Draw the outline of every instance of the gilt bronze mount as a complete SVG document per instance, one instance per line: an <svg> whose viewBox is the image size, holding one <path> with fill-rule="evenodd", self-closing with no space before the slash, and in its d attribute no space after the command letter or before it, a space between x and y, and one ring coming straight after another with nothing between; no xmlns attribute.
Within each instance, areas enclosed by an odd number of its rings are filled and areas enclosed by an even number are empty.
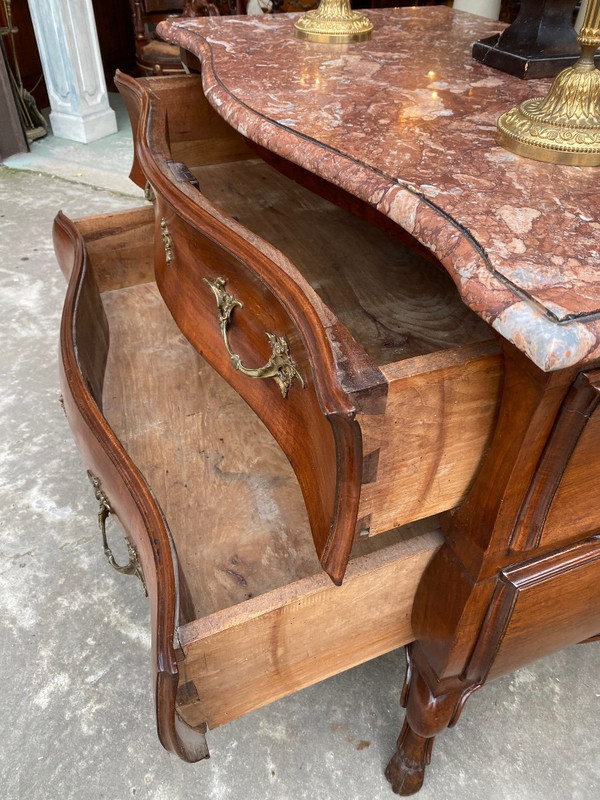
<svg viewBox="0 0 600 800"><path fill-rule="evenodd" d="M233 352L229 342L228 331L233 311L236 307L243 308L243 304L225 290L226 279L219 277L212 281L205 277L204 282L210 287L216 299L218 312L219 324L225 347L234 369L249 377L262 379L273 378L279 387L283 398L287 397L290 387L296 378L302 387L306 385L291 356L288 343L285 337L266 332L271 348L271 356L266 364L256 369L250 368L244 365L239 355Z"/></svg>
<svg viewBox="0 0 600 800"><path fill-rule="evenodd" d="M171 235L168 229L167 221L163 218L161 221L161 235L165 252L165 257L167 266L171 265L173 261L173 243Z"/></svg>
<svg viewBox="0 0 600 800"><path fill-rule="evenodd" d="M109 516L113 511L106 495L102 489L98 478L88 471L87 474L89 479L92 484L96 498L99 503L98 517L98 524L101 534L104 553L111 567L121 574L134 575L139 579L142 584L145 595L148 596L148 593L142 569L135 549L127 537L126 541L128 556L128 563L124 565L120 565L113 554L108 542L106 527L106 523Z"/></svg>

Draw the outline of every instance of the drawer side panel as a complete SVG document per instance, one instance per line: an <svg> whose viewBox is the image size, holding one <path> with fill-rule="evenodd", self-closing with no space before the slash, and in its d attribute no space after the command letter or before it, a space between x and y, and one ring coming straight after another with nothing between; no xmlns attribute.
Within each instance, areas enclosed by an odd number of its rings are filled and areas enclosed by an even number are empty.
<svg viewBox="0 0 600 800"><path fill-rule="evenodd" d="M413 359L391 369L383 368L389 380L388 401L384 416L359 415L365 459L377 464L371 475L365 474L358 517L363 523L360 534L374 535L414 520L424 518L458 506L470 485L491 439L498 410L503 370L502 359L495 341Z"/></svg>

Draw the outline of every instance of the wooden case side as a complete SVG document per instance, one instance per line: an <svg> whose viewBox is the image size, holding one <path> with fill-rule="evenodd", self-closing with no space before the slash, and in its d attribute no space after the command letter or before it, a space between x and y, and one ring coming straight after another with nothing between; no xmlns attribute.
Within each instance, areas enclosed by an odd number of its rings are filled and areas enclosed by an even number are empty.
<svg viewBox="0 0 600 800"><path fill-rule="evenodd" d="M70 275L60 328L60 377L66 415L85 467L97 480L111 507L111 512L118 520L136 551L143 573L151 607L152 631L152 654L158 735L163 746L187 761L196 761L209 756L202 731L194 731L177 718L176 697L179 679L174 643L179 591L176 553L164 518L148 486L109 426L96 399L99 395L108 344L108 332L104 323L99 294L88 268L84 239L74 223L60 212L55 221L53 235L56 253L64 273ZM88 362L81 352L87 348L78 338L87 323L81 317L82 311L90 311L95 304L93 312L98 321L90 324L105 334L100 339L96 355ZM81 365L93 366L93 374L85 375ZM93 350L91 340L86 343Z"/></svg>
<svg viewBox="0 0 600 800"><path fill-rule="evenodd" d="M216 113L206 99L199 76L180 76L156 77L142 79L135 82L138 88L148 92L168 109L169 125L169 144L171 153L177 163L196 167L208 164L219 164L256 158L245 138ZM131 79L118 72L116 82L120 91L127 93Z"/></svg>
<svg viewBox="0 0 600 800"><path fill-rule="evenodd" d="M121 93L127 110L133 132L137 129L139 121L140 105L139 99L140 93L140 88L136 81L132 79L127 81L128 91ZM135 184L144 189L146 185L146 178L138 160L137 144L134 136L134 146L133 159L129 177ZM118 85L118 80L124 74L117 70L115 77L115 84Z"/></svg>

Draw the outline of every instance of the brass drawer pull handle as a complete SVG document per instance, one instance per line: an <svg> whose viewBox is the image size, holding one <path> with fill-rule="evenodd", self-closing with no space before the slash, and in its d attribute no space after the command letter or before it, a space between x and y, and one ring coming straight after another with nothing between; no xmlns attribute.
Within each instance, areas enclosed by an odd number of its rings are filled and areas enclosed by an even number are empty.
<svg viewBox="0 0 600 800"><path fill-rule="evenodd" d="M141 582L146 596L148 596L147 590L142 570L138 558L137 554L132 544L126 539L129 558L128 564L124 565L119 565L114 556L108 543L106 529L106 521L112 510L109 502L106 496L102 490L98 479L88 472L88 476L93 486L96 498L99 502L98 519L98 524L101 532L102 538L103 549L109 563L117 572L137 576Z"/></svg>
<svg viewBox="0 0 600 800"><path fill-rule="evenodd" d="M144 196L147 202L154 202L156 198L153 188L149 181L146 181L144 192Z"/></svg>
<svg viewBox="0 0 600 800"><path fill-rule="evenodd" d="M161 231L162 239L165 251L166 263L168 265L172 264L173 258L173 243L171 235L168 229L166 220L163 217L161 220Z"/></svg>
<svg viewBox="0 0 600 800"><path fill-rule="evenodd" d="M301 387L305 387L305 382L291 357L287 340L282 336L266 333L270 343L272 352L269 360L263 367L256 369L250 369L243 364L239 355L233 352L228 341L227 333L232 313L235 307L243 308L243 304L225 291L226 280L220 277L212 281L205 278L205 282L211 289L216 298L220 328L224 343L234 368L246 375L253 378L273 378L277 383L285 399L295 377L299 380Z"/></svg>

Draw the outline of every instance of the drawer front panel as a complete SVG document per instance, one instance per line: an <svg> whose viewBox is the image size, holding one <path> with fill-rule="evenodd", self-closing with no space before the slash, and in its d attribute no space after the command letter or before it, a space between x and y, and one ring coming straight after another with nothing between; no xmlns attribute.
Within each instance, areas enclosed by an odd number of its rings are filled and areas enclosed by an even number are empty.
<svg viewBox="0 0 600 800"><path fill-rule="evenodd" d="M491 680L568 646L595 636L600 632L600 536L594 536L519 565L501 571L468 671L475 681Z"/></svg>
<svg viewBox="0 0 600 800"><path fill-rule="evenodd" d="M195 189L184 159L204 164L248 157L247 147L241 150L237 133L234 148L222 150L220 144L231 139L231 131L220 118L215 128L214 113L203 98L189 120L178 111L180 95L170 89L171 83L134 82L121 75L119 82L131 108L138 105L131 122L136 126L136 159L155 196L155 262L157 286L178 325L190 343L238 392L266 424L292 464L304 496L316 550L322 566L337 584L342 580L354 539L360 491L362 460L360 428L354 418L354 406L336 369L336 359L347 361L348 337L316 297L309 300L292 264L283 255L219 211ZM254 379L234 368L224 342L215 298L206 281L222 280L223 291L235 295L244 308L236 304L227 329L229 348L252 371L270 362L274 344L267 334L283 338L305 387L296 375L285 399L274 379ZM199 81L190 80L187 85L200 96L203 92Z"/></svg>
<svg viewBox="0 0 600 800"><path fill-rule="evenodd" d="M331 420L322 408L317 395L314 370L303 336L276 292L251 268L252 248L246 242L247 258L243 260L198 228L181 219L171 206L158 196L155 236L157 284L168 307L185 336L197 350L245 400L266 425L291 462L303 492L318 556L325 563L331 546L330 533L335 527L343 471L348 469L349 449L340 441L339 428L345 424L350 437L354 436L353 420ZM229 323L221 324L217 298L218 291L231 297ZM255 377L259 370L280 358L286 363L275 377ZM340 562L345 566L354 530L352 520L347 530L345 549ZM282 371L287 373L288 381L281 380ZM339 580L342 574L339 569L333 578Z"/></svg>

